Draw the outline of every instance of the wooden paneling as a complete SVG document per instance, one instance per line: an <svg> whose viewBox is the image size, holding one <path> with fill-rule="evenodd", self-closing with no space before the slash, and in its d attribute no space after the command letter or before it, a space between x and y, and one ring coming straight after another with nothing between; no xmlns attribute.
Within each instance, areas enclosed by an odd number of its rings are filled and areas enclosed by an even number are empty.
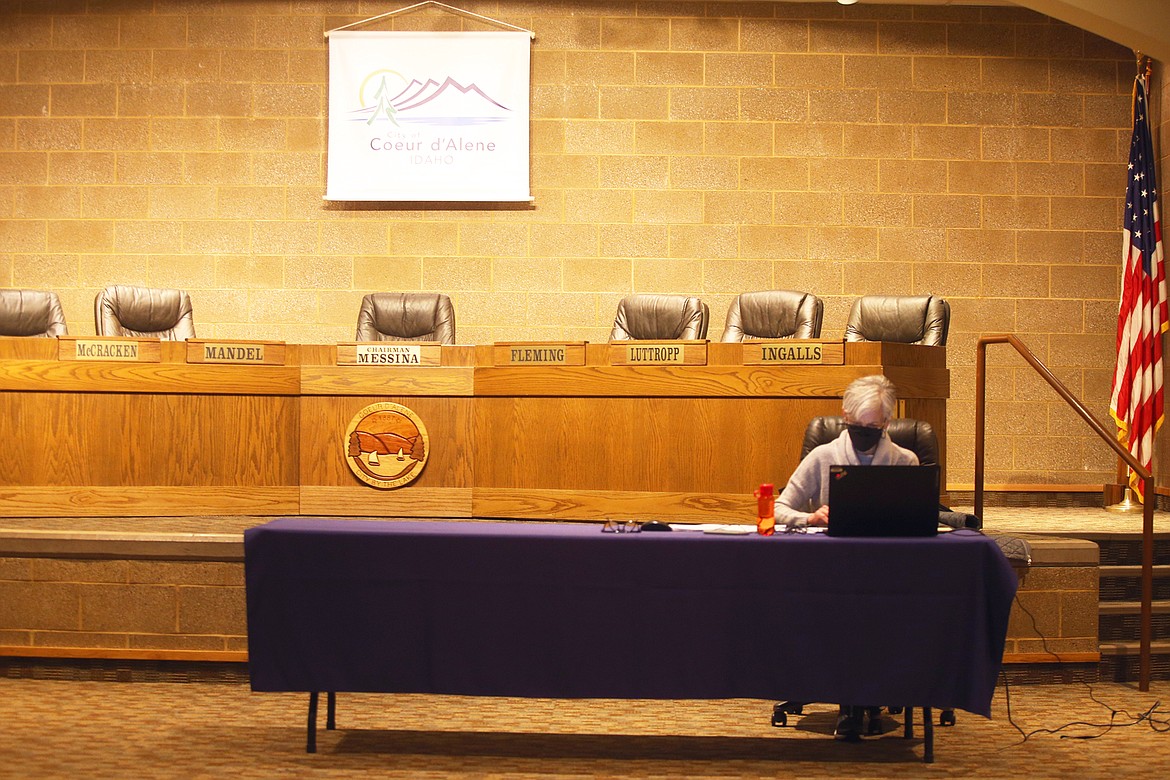
<svg viewBox="0 0 1170 780"><path fill-rule="evenodd" d="M51 360L57 360L59 348L57 338L36 338L0 336L0 359Z"/></svg>
<svg viewBox="0 0 1170 780"><path fill-rule="evenodd" d="M266 487L221 485L208 487L59 485L55 486L10 486L6 480L0 487L0 516L29 517L67 517L72 516L95 517L179 517L203 515L254 515L259 516L297 514L299 499L297 486Z"/></svg>
<svg viewBox="0 0 1170 780"><path fill-rule="evenodd" d="M695 492L553 490L519 490L476 487L472 506L476 517L533 518L546 518L558 520L586 520L609 519L678 522L756 523L756 499L750 494L735 493L727 494Z"/></svg>
<svg viewBox="0 0 1170 780"><path fill-rule="evenodd" d="M300 493L301 515L329 515L381 517L472 517L472 488L421 487L416 483L393 490L377 490L361 484L352 487L302 486Z"/></svg>
<svg viewBox="0 0 1170 780"><path fill-rule="evenodd" d="M805 366L801 367L664 366L644 367L618 366L586 366L582 367L504 367L475 369L476 396L536 396L540 395L633 397L659 396L664 397L702 396L711 397L805 397L840 396L846 384L865 373L850 367Z"/></svg>
<svg viewBox="0 0 1170 780"><path fill-rule="evenodd" d="M619 516L734 521L752 518L752 492L762 481L783 485L798 462L801 432L813 416L839 413L841 396L849 381L883 371L899 386L902 414L929 420L939 433L945 460L945 411L950 382L943 349L872 343L845 343L845 365L742 366L743 344L708 344L709 366L609 366L610 344L584 344L585 366L491 366L495 345L441 347L441 366L337 366L337 345L287 345L287 366L188 365L183 343L161 342L161 364L133 364L57 361L54 340L0 339L0 476L0 515L350 514L360 516L470 516L597 518ZM414 482L390 491L366 486L348 468L343 438L349 422L366 405L388 401L411 408L427 428L430 445L426 467Z"/></svg>
<svg viewBox="0 0 1170 780"><path fill-rule="evenodd" d="M171 486L295 486L297 482L297 399L283 396L168 395L116 393L0 393L0 440L9 444L0 449L0 466L4 485Z"/></svg>
<svg viewBox="0 0 1170 780"><path fill-rule="evenodd" d="M838 399L598 398L521 397L477 399L475 414L475 486L487 488L612 491L749 494L762 482L783 483L799 459L800 434L810 417L839 412Z"/></svg>
<svg viewBox="0 0 1170 780"><path fill-rule="evenodd" d="M403 396L306 396L301 399L300 412L301 443L300 462L300 484L305 488L336 487L359 490L366 494L411 492L420 488L470 488L472 484L472 399L455 397ZM431 449L424 470L415 481L406 486L386 491L363 485L350 470L345 461L345 433L350 420L367 405L387 401L400 404L413 410L427 428Z"/></svg>
<svg viewBox="0 0 1170 780"><path fill-rule="evenodd" d="M0 657L67 658L138 660L193 661L205 662L238 663L247 661L247 651L211 650L204 651L194 650L99 648L83 647L76 648L37 646L10 646L0 646Z"/></svg>
<svg viewBox="0 0 1170 780"><path fill-rule="evenodd" d="M300 388L299 370L295 367L216 365L190 365L182 363L107 363L79 361L0 360L0 390L99 392L288 395L297 395Z"/></svg>
<svg viewBox="0 0 1170 780"><path fill-rule="evenodd" d="M451 367L345 366L304 366L301 370L301 392L306 395L366 395L385 394L429 396L471 396L473 392L473 369L469 367Z"/></svg>
<svg viewBox="0 0 1170 780"><path fill-rule="evenodd" d="M162 363L142 364L60 361L48 350L57 340L4 340L0 345L0 460L0 516L179 516L203 514L284 514L298 511L299 371L295 366L186 365L183 342L158 342Z"/></svg>
<svg viewBox="0 0 1170 780"><path fill-rule="evenodd" d="M946 470L947 456L945 443L947 440L946 403L944 399L924 398L911 398L901 402L901 416L909 418L923 420L929 423L934 430L939 442L939 462L944 494L942 498L943 504L948 503L946 496Z"/></svg>

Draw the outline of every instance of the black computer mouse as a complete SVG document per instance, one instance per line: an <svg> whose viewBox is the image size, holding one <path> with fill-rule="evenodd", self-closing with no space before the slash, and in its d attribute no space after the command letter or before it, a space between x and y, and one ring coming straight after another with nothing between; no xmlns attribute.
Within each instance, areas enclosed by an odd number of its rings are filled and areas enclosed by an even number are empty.
<svg viewBox="0 0 1170 780"><path fill-rule="evenodd" d="M644 522L641 525L641 531L672 531L673 529L668 523L653 520Z"/></svg>

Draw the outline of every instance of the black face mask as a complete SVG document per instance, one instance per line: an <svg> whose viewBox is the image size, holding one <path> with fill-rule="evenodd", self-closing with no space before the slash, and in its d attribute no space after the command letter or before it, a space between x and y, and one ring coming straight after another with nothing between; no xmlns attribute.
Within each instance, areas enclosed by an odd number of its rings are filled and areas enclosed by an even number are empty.
<svg viewBox="0 0 1170 780"><path fill-rule="evenodd" d="M867 451L877 445L882 436L882 429L850 424L847 428L851 441L856 451L863 452Z"/></svg>

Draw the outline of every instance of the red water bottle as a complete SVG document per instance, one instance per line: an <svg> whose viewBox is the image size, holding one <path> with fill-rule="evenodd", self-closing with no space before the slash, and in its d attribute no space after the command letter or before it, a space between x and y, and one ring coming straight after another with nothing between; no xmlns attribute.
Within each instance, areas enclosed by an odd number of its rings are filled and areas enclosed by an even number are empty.
<svg viewBox="0 0 1170 780"><path fill-rule="evenodd" d="M774 485L770 483L764 483L753 493L757 499L757 530L759 534L767 536L773 535L775 526L774 511Z"/></svg>

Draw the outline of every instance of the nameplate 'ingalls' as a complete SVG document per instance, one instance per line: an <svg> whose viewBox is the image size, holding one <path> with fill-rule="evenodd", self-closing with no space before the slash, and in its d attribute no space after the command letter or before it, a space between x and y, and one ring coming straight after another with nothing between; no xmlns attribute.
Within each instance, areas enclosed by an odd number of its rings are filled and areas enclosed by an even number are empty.
<svg viewBox="0 0 1170 780"><path fill-rule="evenodd" d="M743 341L743 365L843 365L844 350L841 342L827 342L800 340L780 340L776 341Z"/></svg>
<svg viewBox="0 0 1170 780"><path fill-rule="evenodd" d="M373 487L384 489L392 489L411 483L424 470L429 454L429 438L424 424L415 412L407 407L389 402L379 402L364 407L355 414L347 427L344 439L344 456L348 466L358 479Z"/></svg>

